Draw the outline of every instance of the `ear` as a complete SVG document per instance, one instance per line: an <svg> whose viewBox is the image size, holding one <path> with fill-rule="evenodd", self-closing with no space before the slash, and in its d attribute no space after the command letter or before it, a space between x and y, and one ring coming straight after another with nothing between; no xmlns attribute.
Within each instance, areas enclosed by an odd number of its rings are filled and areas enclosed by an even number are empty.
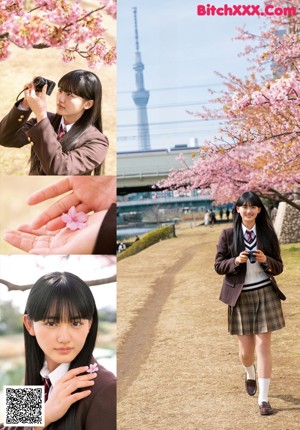
<svg viewBox="0 0 300 430"><path fill-rule="evenodd" d="M33 321L29 319L28 314L25 314L23 317L23 323L27 330L31 336L35 336L34 328L33 325Z"/></svg>
<svg viewBox="0 0 300 430"><path fill-rule="evenodd" d="M92 326L93 320L89 320L89 331L91 327Z"/></svg>
<svg viewBox="0 0 300 430"><path fill-rule="evenodd" d="M236 212L239 213L240 213L240 207L238 206L236 206Z"/></svg>
<svg viewBox="0 0 300 430"><path fill-rule="evenodd" d="M258 212L256 213L260 213L261 211L261 207L258 207Z"/></svg>
<svg viewBox="0 0 300 430"><path fill-rule="evenodd" d="M94 104L94 100L89 100L87 101L86 101L84 105L84 109L86 109L86 110L91 108Z"/></svg>

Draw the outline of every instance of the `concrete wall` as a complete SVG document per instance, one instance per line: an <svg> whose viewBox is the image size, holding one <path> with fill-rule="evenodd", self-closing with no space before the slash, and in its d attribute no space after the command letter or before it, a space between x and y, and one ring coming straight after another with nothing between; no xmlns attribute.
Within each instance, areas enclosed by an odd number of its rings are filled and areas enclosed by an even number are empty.
<svg viewBox="0 0 300 430"><path fill-rule="evenodd" d="M300 243L300 211L296 209L284 202L281 202L279 205L275 220L274 225L275 230L279 238L280 243ZM295 203L300 204L300 201L296 201Z"/></svg>

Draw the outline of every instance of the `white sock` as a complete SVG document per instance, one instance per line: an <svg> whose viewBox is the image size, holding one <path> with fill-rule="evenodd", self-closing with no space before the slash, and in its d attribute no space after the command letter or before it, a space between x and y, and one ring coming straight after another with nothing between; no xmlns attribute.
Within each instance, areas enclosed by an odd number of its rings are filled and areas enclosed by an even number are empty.
<svg viewBox="0 0 300 430"><path fill-rule="evenodd" d="M247 373L247 380L252 379L250 380L255 380L256 378L255 372L255 368L254 364L252 365L248 367L247 367L243 365L244 368Z"/></svg>
<svg viewBox="0 0 300 430"><path fill-rule="evenodd" d="M259 402L259 406L263 401L268 402L268 397L270 382L270 378L258 378L259 389L258 404Z"/></svg>

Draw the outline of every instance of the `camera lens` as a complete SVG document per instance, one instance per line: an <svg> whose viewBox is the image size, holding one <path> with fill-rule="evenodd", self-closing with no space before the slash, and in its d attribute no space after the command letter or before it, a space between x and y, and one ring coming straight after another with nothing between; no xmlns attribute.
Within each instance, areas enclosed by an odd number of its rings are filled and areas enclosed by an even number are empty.
<svg viewBox="0 0 300 430"><path fill-rule="evenodd" d="M37 92L41 92L43 87L47 82L46 81L43 77L36 77L33 82L34 86L35 84L35 89Z"/></svg>

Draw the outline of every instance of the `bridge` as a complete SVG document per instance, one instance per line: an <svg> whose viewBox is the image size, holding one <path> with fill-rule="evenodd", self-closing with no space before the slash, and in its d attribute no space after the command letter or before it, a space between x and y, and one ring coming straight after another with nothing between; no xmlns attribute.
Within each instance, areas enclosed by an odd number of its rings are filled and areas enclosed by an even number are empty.
<svg viewBox="0 0 300 430"><path fill-rule="evenodd" d="M211 207L212 201L209 195L198 195L165 197L155 198L156 193L154 191L149 198L137 199L126 201L118 201L117 208L118 206L118 217L125 215L130 218L130 214L134 218L139 219L139 214L145 214L148 210L154 211L157 207L161 210L177 209L178 212L186 213L194 211L198 212L202 212Z"/></svg>

